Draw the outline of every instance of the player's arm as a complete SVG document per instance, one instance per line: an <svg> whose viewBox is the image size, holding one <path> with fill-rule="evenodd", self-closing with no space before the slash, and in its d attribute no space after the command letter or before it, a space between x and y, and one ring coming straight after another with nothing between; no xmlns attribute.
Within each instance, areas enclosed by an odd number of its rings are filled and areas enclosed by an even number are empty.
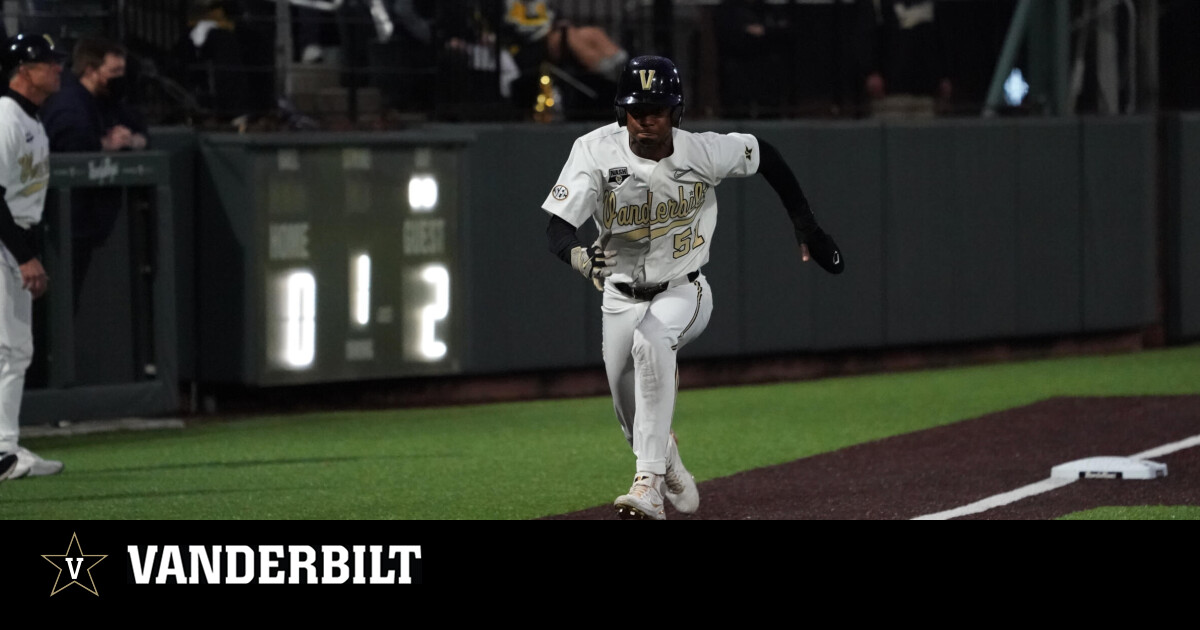
<svg viewBox="0 0 1200 630"><path fill-rule="evenodd" d="M593 280L598 289L602 289L602 279L611 275L611 267L615 261L615 251L604 251L608 239L603 239L596 244L588 247L578 240L576 227L557 215L551 215L546 231L550 252L568 264L586 278Z"/></svg>
<svg viewBox="0 0 1200 630"><path fill-rule="evenodd" d="M760 153L759 171L779 196L794 226L796 239L818 264L829 273L836 274L844 272L844 260L836 243L818 224L795 176L777 149L765 140L758 138Z"/></svg>
<svg viewBox="0 0 1200 630"><path fill-rule="evenodd" d="M590 152L585 145L585 137L577 139L555 185L541 206L551 217L546 229L549 250L595 284L598 289L602 289L602 279L611 275L615 252L605 251L608 238L603 238L589 247L582 245L577 236L577 228L588 220L599 198L599 193L603 185Z"/></svg>
<svg viewBox="0 0 1200 630"><path fill-rule="evenodd" d="M40 262L36 257L36 252L31 241L31 236L29 232L22 229L16 224L10 209L4 199L6 192L4 187L0 186L0 241L10 252L18 263L23 282L23 287L31 292L34 298L40 297L46 291L48 280L45 271Z"/></svg>

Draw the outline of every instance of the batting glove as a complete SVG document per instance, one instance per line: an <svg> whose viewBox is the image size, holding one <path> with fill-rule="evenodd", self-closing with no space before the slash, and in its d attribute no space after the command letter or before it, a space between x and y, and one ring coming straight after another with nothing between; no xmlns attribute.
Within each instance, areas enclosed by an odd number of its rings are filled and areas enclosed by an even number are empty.
<svg viewBox="0 0 1200 630"><path fill-rule="evenodd" d="M616 251L605 251L599 244L586 248L578 245L571 250L571 265L585 278L595 281L611 276L612 270L608 268L615 265Z"/></svg>
<svg viewBox="0 0 1200 630"><path fill-rule="evenodd" d="M831 274L841 274L844 270L844 259L838 246L831 236L818 227L806 234L797 231L797 239L806 246L811 257L826 271Z"/></svg>

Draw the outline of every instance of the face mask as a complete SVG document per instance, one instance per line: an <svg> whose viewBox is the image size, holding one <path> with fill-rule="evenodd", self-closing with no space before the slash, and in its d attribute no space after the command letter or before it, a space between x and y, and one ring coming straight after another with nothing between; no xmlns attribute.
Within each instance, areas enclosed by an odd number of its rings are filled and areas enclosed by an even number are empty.
<svg viewBox="0 0 1200 630"><path fill-rule="evenodd" d="M117 77L108 80L106 84L106 90L109 97L115 100L120 100L124 98L128 89L128 84L125 77Z"/></svg>

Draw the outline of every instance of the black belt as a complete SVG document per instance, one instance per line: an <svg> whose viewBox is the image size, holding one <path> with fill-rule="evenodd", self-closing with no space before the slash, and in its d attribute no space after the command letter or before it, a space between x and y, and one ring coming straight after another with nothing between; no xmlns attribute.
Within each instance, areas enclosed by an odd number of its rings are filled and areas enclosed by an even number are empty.
<svg viewBox="0 0 1200 630"><path fill-rule="evenodd" d="M686 280L680 278L670 281L652 285L634 285L627 283L613 283L614 288L628 297L639 300L648 301L670 288L686 283L694 282L700 276L700 271L697 270L690 273L686 276Z"/></svg>

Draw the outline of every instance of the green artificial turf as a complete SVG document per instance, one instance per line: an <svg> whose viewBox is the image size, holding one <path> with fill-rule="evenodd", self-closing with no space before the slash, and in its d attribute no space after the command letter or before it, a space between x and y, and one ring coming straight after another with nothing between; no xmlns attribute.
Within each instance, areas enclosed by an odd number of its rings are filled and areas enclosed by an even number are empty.
<svg viewBox="0 0 1200 630"><path fill-rule="evenodd" d="M1108 506L1091 509L1062 516L1057 520L1200 520L1200 506Z"/></svg>
<svg viewBox="0 0 1200 630"><path fill-rule="evenodd" d="M605 397L439 408L307 414L191 423L184 429L25 439L22 443L46 457L66 461L66 472L54 477L14 480L0 484L0 519L524 519L576 510L609 502L626 484L634 462ZM966 419L1055 396L1200 394L1200 346L1096 357L1071 358L815 380L796 383L681 391L674 424L689 468L700 481Z"/></svg>

